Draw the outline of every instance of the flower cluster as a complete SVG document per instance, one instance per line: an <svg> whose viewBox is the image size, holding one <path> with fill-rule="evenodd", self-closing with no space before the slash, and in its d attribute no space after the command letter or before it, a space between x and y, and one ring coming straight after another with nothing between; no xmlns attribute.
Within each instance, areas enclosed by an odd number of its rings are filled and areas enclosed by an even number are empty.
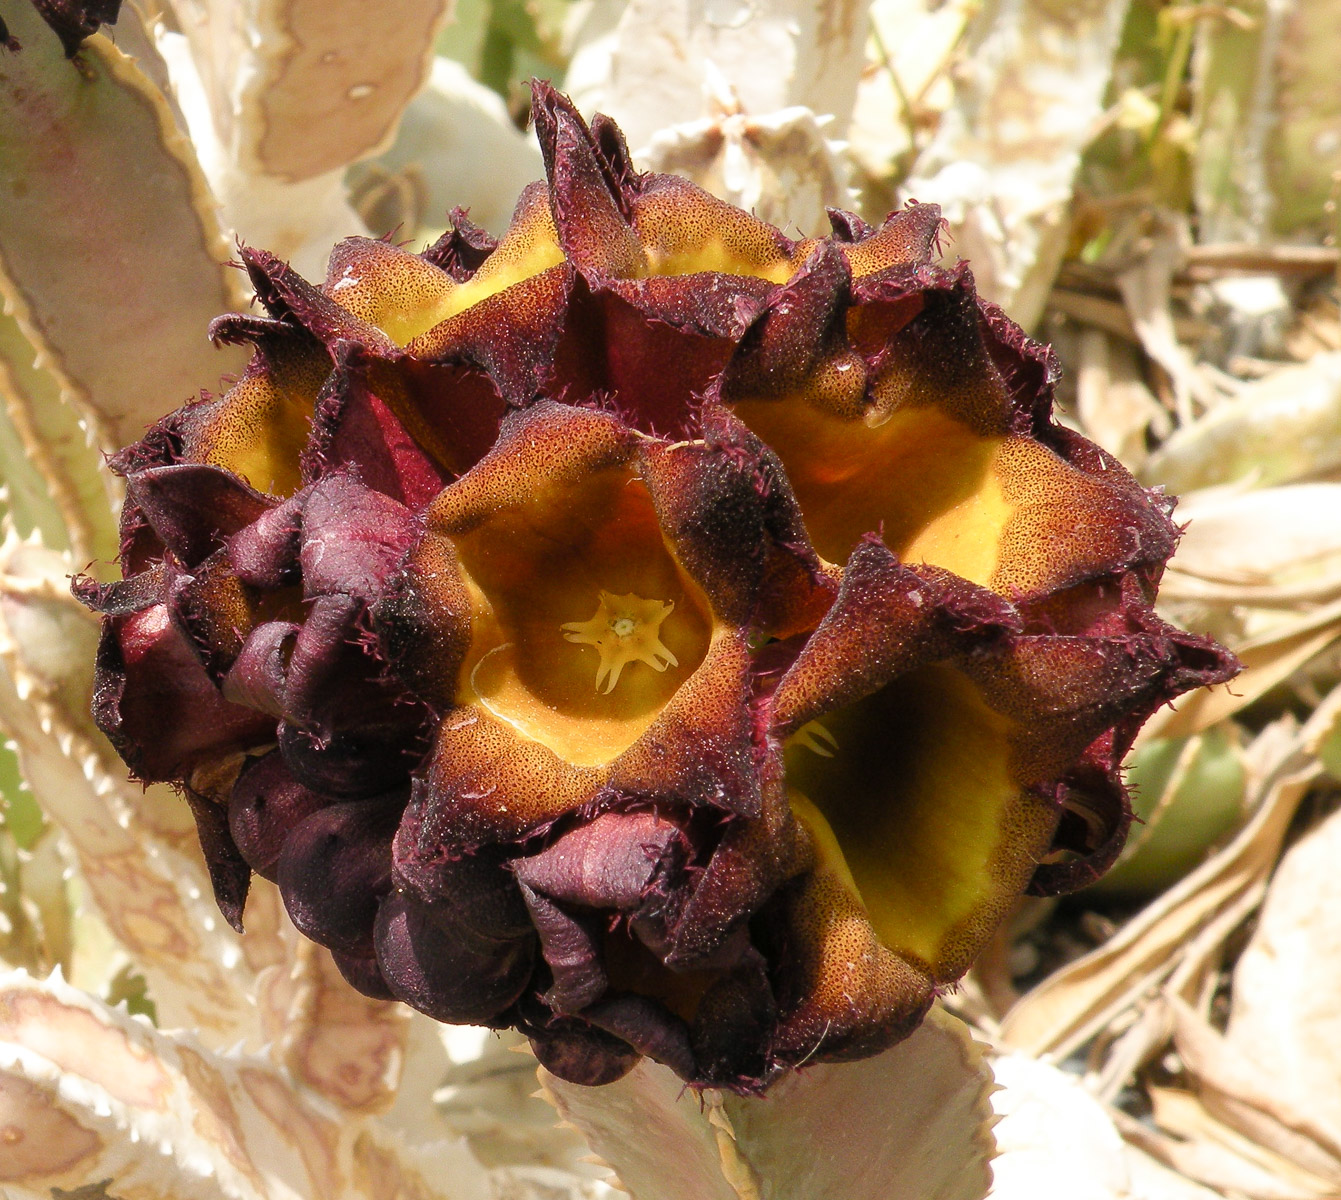
<svg viewBox="0 0 1341 1200"><path fill-rule="evenodd" d="M574 1081L604 1083L648 1054L693 1083L755 1089L794 1064L874 1053L916 1027L938 990L958 979L1021 891L1059 891L1092 878L1116 856L1130 816L1117 768L1145 716L1180 692L1233 674L1228 655L1154 616L1153 592L1176 539L1167 502L1142 490L1113 458L1051 419L1054 358L975 294L968 270L936 266L938 211L913 204L877 229L835 210L829 237L796 240L676 177L635 172L618 129L536 84L534 114L549 179L524 191L507 234L496 243L462 216L423 255L360 237L339 244L320 288L260 250L242 254L266 316L220 317L212 336L254 346L252 365L227 393L175 411L115 462L126 478L121 583L79 590L105 616L94 715L138 777L177 783L192 806L222 911L239 924L251 872L276 880L297 928L330 950L351 984L445 1020L521 1028L551 1071Z"/></svg>

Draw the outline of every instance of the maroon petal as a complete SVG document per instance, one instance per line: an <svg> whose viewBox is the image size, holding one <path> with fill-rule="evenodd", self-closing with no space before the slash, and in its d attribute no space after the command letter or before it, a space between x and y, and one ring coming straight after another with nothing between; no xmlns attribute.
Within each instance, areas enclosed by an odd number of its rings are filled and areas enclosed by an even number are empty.
<svg viewBox="0 0 1341 1200"><path fill-rule="evenodd" d="M436 447L444 453L436 439L425 439L428 449L413 436L421 422L406 420L410 378L415 370L411 365L379 362L346 343L336 355L336 365L316 401L311 437L302 455L303 478L314 481L338 470L353 470L368 487L416 509L428 503L452 473L432 451ZM487 384L474 383L474 390L490 401L493 393ZM452 392L447 371L439 371L439 380Z"/></svg>
<svg viewBox="0 0 1341 1200"><path fill-rule="evenodd" d="M591 138L605 173L621 202L621 212L627 204L626 198L637 190L641 182L641 177L634 167L625 136L614 120L602 113L595 113L590 123Z"/></svg>
<svg viewBox="0 0 1341 1200"><path fill-rule="evenodd" d="M386 977L401 998L431 1015L448 1011L476 1014L441 1019L489 1021L515 1001L531 977L537 939L515 878L494 856L464 855L424 841L413 813L409 813L398 831L394 844L396 895L384 902L378 925L378 951Z"/></svg>
<svg viewBox="0 0 1341 1200"><path fill-rule="evenodd" d="M629 221L629 210L609 164L605 160L583 119L569 100L538 81L533 86L532 114L550 185L550 201L561 246L578 269L629 278L641 274L645 265L642 247Z"/></svg>
<svg viewBox="0 0 1341 1200"><path fill-rule="evenodd" d="M556 1076L569 1082L590 1086L598 1086L616 1081L628 1073L638 1062L640 1055L627 1041L574 1018L553 1020L542 1029L527 1029L532 1049L541 1065Z"/></svg>
<svg viewBox="0 0 1341 1200"><path fill-rule="evenodd" d="M338 799L364 799L405 783L414 762L403 742L339 732L321 738L283 721L279 726L276 735L285 762L295 779L312 790Z"/></svg>
<svg viewBox="0 0 1341 1200"><path fill-rule="evenodd" d="M497 241L485 230L469 221L466 210L457 206L448 214L447 229L420 257L450 274L458 282L466 282L497 247Z"/></svg>
<svg viewBox="0 0 1341 1200"><path fill-rule="evenodd" d="M297 929L312 940L335 951L365 958L373 953L373 927L379 900L391 887L391 841L404 799L393 796L333 805L311 814L289 832L277 864L277 880L289 914Z"/></svg>
<svg viewBox="0 0 1341 1200"><path fill-rule="evenodd" d="M835 240L849 244L859 242L871 236L874 231L857 213L829 206L826 211Z"/></svg>
<svg viewBox="0 0 1341 1200"><path fill-rule="evenodd" d="M125 616L144 611L163 601L166 585L166 569L161 562L148 569L124 579L102 584L86 575L77 575L72 582L72 593L88 608L109 617Z"/></svg>
<svg viewBox="0 0 1341 1200"><path fill-rule="evenodd" d="M276 879L278 861L289 833L307 817L330 804L330 800L304 787L293 778L278 750L247 761L233 787L227 810L227 820L233 843L252 870L271 881Z"/></svg>
<svg viewBox="0 0 1341 1200"><path fill-rule="evenodd" d="M678 848L683 836L679 826L654 812L608 812L568 833L536 855L514 860L510 865L521 884L561 902L587 907L632 911L640 905L664 860Z"/></svg>
<svg viewBox="0 0 1341 1200"><path fill-rule="evenodd" d="M603 1000L585 1010L581 1015L583 1019L625 1041L640 1053L669 1067L684 1080L691 1083L698 1077L688 1026L658 1002L642 996L624 994Z"/></svg>
<svg viewBox="0 0 1341 1200"><path fill-rule="evenodd" d="M534 324L518 323L501 304L492 321L462 313L465 322L449 321L422 336L413 356L390 364L375 360L350 365L361 373L351 377L349 395L352 418L359 419L357 407L366 396L370 412L361 421L385 421L378 409L391 413L440 475L447 480L465 473L490 451L510 402L521 403L535 395L537 363L549 338L544 319L543 297ZM487 372L495 349L487 344L476 350L491 327L499 341L496 353L508 370L506 378L492 378ZM339 458L343 431L333 441L332 456ZM390 441L387 450L400 463L403 452ZM376 459L368 482L376 481ZM357 428L347 436L352 440L357 434Z"/></svg>
<svg viewBox="0 0 1341 1200"><path fill-rule="evenodd" d="M226 539L257 520L274 503L225 470L201 464L182 464L141 470L127 480L127 501L139 510L163 545L174 553L188 568L195 566L220 547Z"/></svg>
<svg viewBox="0 0 1341 1200"><path fill-rule="evenodd" d="M1119 778L1088 765L1072 772L1057 785L1055 799L1063 814L1053 841L1053 850L1066 853L1065 859L1040 864L1029 881L1028 890L1031 895L1059 895L1074 891L1096 881L1113 865L1124 845L1133 816L1127 791Z"/></svg>
<svg viewBox="0 0 1341 1200"><path fill-rule="evenodd" d="M198 768L273 738L274 718L225 701L169 617L166 605L159 604L125 617L107 619L101 639L95 673L93 712L95 721L138 777L146 782L186 779Z"/></svg>
<svg viewBox="0 0 1341 1200"><path fill-rule="evenodd" d="M239 933L243 932L242 915L250 885L251 868L230 833L229 814L225 808L187 788L185 795L195 820L199 840L217 905L230 926Z"/></svg>
<svg viewBox="0 0 1341 1200"><path fill-rule="evenodd" d="M409 509L388 496L368 488L348 474L334 474L313 486L302 509L302 543L299 558L306 597L344 595L370 603L380 595L386 581L397 568L418 533L418 524Z"/></svg>
<svg viewBox="0 0 1341 1200"><path fill-rule="evenodd" d="M808 865L809 847L799 839L781 780L770 777L762 791L762 811L758 819L729 821L706 865L698 873L681 901L672 926L667 930L666 945L662 955L667 966L679 970L692 970L703 964L718 962L722 954L773 892Z"/></svg>
<svg viewBox="0 0 1341 1200"><path fill-rule="evenodd" d="M386 982L375 957L362 957L331 951L332 959L343 978L358 992L372 999L392 1002L396 997Z"/></svg>
<svg viewBox="0 0 1341 1200"><path fill-rule="evenodd" d="M846 258L836 246L822 242L787 283L774 290L740 341L738 349L720 382L720 396L727 405L752 398L789 396L806 387L815 402L835 413L856 416L863 411L869 377L864 359L847 342L846 321L851 275Z"/></svg>
<svg viewBox="0 0 1341 1200"><path fill-rule="evenodd" d="M301 493L262 513L254 522L235 532L228 542L228 559L239 580L251 586L267 590L273 590L299 582L300 518L307 494Z"/></svg>
<svg viewBox="0 0 1341 1200"><path fill-rule="evenodd" d="M879 229L873 229L853 213L831 208L827 210L836 242L851 247L846 251L855 276L874 278L893 267L930 264L939 256L941 236L948 227L938 205L910 201L904 208L890 213Z"/></svg>
<svg viewBox="0 0 1341 1200"><path fill-rule="evenodd" d="M343 340L354 342L387 354L395 353L395 346L380 330L355 316L329 298L319 289L304 279L286 263L266 251L244 246L240 251L240 256L260 301L274 318L289 318L327 345Z"/></svg>
<svg viewBox="0 0 1341 1200"><path fill-rule="evenodd" d="M222 693L229 701L281 718L285 715L283 699L285 693L289 659L301 627L291 622L274 621L264 623L251 632L237 657L222 680Z"/></svg>
<svg viewBox="0 0 1341 1200"><path fill-rule="evenodd" d="M690 1028L691 1043L697 1070L701 1079L724 1081L744 1088L766 1078L770 1069L771 1034L777 1020L777 1005L768 977L767 964L762 956L751 947L741 963L710 986L700 1001Z"/></svg>
<svg viewBox="0 0 1341 1200"><path fill-rule="evenodd" d="M807 721L869 693L891 677L948 654L999 643L1004 636L1021 628L1020 616L1012 606L992 592L937 568L904 566L877 540L860 543L849 559L836 600L777 688L773 700L777 734L785 737Z"/></svg>
<svg viewBox="0 0 1341 1200"><path fill-rule="evenodd" d="M219 685L240 654L257 617L257 598L255 592L243 585L231 569L226 550L220 548L188 573L179 570L173 559L168 559L165 573L167 604L173 621L183 634L212 681Z"/></svg>
<svg viewBox="0 0 1341 1200"><path fill-rule="evenodd" d="M706 276L696 277L704 286L688 287L683 279L589 280L574 284L551 368L543 376L546 392L574 403L602 401L642 432L673 438L695 436L701 399L731 357L731 334L741 324L735 314L740 292L752 289L765 294L770 286L763 280L712 288Z"/></svg>
<svg viewBox="0 0 1341 1200"><path fill-rule="evenodd" d="M404 693L399 682L388 679L374 639L362 630L367 613L361 601L349 596L333 595L317 598L287 652L287 663L271 661L269 666L286 671L280 701L285 719L279 730L280 747L296 776L313 790L351 798L376 794L403 783L421 751L426 708Z"/></svg>
<svg viewBox="0 0 1341 1200"><path fill-rule="evenodd" d="M560 336L563 313L576 277L572 267L564 263L549 268L483 300L412 340L405 349L416 361L407 367L410 397L424 415L429 448L436 449L444 464L453 465L463 457L452 449L450 438L443 436L455 424L478 428L483 417L495 430L504 407L489 393L510 405L525 405L540 395L554 347ZM457 400L439 381L452 378L431 368L445 366L472 369L460 377L465 400ZM473 442L482 454L488 446Z"/></svg>
<svg viewBox="0 0 1341 1200"><path fill-rule="evenodd" d="M543 998L546 1004L558 1013L574 1013L599 999L607 990L609 982L604 970L602 950L603 922L596 914L573 914L547 897L522 884L521 891L540 940L541 954L550 970L552 981Z"/></svg>
<svg viewBox="0 0 1341 1200"><path fill-rule="evenodd" d="M404 892L395 892L382 902L376 921L376 951L383 975L398 998L436 1019L460 1023L489 1024L517 1000L531 976L535 948L533 937L494 937L488 929L461 919L461 896L451 895L424 901Z"/></svg>
<svg viewBox="0 0 1341 1200"><path fill-rule="evenodd" d="M362 611L359 601L350 595L320 595L312 604L288 654L285 678L283 707L292 720L321 736L326 736L333 732L331 720L322 720L318 714L326 715L336 691L332 684L343 669L348 674L348 659L357 652L353 645L354 624Z"/></svg>

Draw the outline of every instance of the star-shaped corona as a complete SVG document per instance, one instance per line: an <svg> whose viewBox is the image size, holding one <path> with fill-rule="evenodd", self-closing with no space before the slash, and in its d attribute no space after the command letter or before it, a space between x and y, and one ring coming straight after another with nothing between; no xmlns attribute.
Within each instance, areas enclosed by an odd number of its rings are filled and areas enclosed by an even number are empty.
<svg viewBox="0 0 1341 1200"><path fill-rule="evenodd" d="M261 249L241 251L263 311L217 319L214 339L253 345L252 365L226 392L173 412L114 460L126 480L120 583L77 589L103 616L94 716L139 779L172 781L192 808L220 908L240 928L252 873L276 881L291 918L367 996L398 999L437 1019L522 1029L549 1070L584 1084L609 1082L647 1054L695 1085L758 1091L796 1064L873 1054L914 1029L937 994L960 978L1022 892L1058 893L1091 881L1119 852L1130 817L1120 765L1144 719L1178 693L1231 677L1236 663L1212 642L1162 622L1152 602L1177 535L1168 498L1145 491L1111 456L1052 419L1056 359L976 294L966 266L940 266L938 210L911 204L877 227L833 210L830 231L798 240L678 178L635 170L619 130L537 82L532 107L547 178L525 190L500 241L453 212L447 234L421 254L358 236L334 247L325 281L313 284Z"/></svg>
<svg viewBox="0 0 1341 1200"><path fill-rule="evenodd" d="M596 647L600 655L595 687L609 694L617 685L624 667L634 662L641 662L660 672L678 664L678 658L660 641L661 626L674 609L674 602L643 598L634 594L614 595L601 589L596 614L589 621L564 623L561 628L566 641Z"/></svg>
<svg viewBox="0 0 1341 1200"><path fill-rule="evenodd" d="M824 758L833 758L839 748L833 734L818 721L810 721L797 730L789 740L789 745L799 745Z"/></svg>

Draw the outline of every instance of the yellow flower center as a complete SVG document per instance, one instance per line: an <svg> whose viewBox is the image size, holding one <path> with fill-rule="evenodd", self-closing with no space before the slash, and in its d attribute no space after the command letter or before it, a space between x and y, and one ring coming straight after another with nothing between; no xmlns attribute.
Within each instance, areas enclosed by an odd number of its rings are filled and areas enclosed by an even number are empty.
<svg viewBox="0 0 1341 1200"><path fill-rule="evenodd" d="M596 614L588 621L566 623L560 627L567 642L596 646L600 656L595 685L598 692L605 683L604 694L609 694L617 684L624 667L631 662L642 662L660 672L671 666L678 666L678 659L660 640L660 628L674 608L674 601L647 600L634 594L616 596L601 589Z"/></svg>

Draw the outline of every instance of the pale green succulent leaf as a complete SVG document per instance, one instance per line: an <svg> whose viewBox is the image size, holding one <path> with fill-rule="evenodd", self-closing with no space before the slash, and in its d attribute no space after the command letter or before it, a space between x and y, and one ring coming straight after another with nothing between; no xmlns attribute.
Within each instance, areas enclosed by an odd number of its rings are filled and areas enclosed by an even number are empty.
<svg viewBox="0 0 1341 1200"><path fill-rule="evenodd" d="M47 971L68 961L72 958L75 930L75 918L69 886L68 854L58 831L50 828L31 850L19 850L21 895L20 902L25 918L37 934L40 968Z"/></svg>
<svg viewBox="0 0 1341 1200"><path fill-rule="evenodd" d="M240 171L293 183L321 176L380 150L391 142L402 112L427 78L433 55L433 41L447 16L448 0L394 0L374 5L352 0L285 0L246 7L223 0L177 0L173 7L189 41L225 155Z"/></svg>
<svg viewBox="0 0 1341 1200"><path fill-rule="evenodd" d="M719 1144L719 1131L711 1124L710 1113L720 1113L720 1097L712 1097L702 1109L698 1095L692 1092L669 1070L644 1058L622 1079L595 1089L567 1083L540 1068L541 1088L565 1122L573 1126L589 1142L596 1154L615 1171L621 1184L634 1200L663 1200L678 1195L692 1195L705 1200L739 1200L739 1193L727 1177ZM723 1130L722 1137L729 1145L730 1140Z"/></svg>
<svg viewBox="0 0 1341 1200"><path fill-rule="evenodd" d="M279 953L277 968L258 980L258 1011L270 1058L286 1067L292 1078L348 1114L382 1113L393 1104L402 1078L411 1011L397 1003L368 998L354 990L340 974L328 951L300 937L285 915L276 887L257 879L247 908L248 946L255 961L257 948Z"/></svg>
<svg viewBox="0 0 1341 1200"><path fill-rule="evenodd" d="M492 6L489 0L458 0L452 5L449 17L435 40L435 52L460 63L477 76L481 49L489 26Z"/></svg>
<svg viewBox="0 0 1341 1200"><path fill-rule="evenodd" d="M913 1035L880 1055L854 1063L814 1065L789 1074L756 1099L689 1089L668 1069L644 1059L621 1081L595 1088L565 1083L541 1069L542 1086L562 1117L581 1132L635 1200L791 1200L982 1200L990 1185L992 1077L981 1050L960 1021L935 1008Z"/></svg>
<svg viewBox="0 0 1341 1200"><path fill-rule="evenodd" d="M250 990L255 979L235 935L218 914L183 803L164 788L142 789L126 780L125 770L88 715L97 625L69 593L68 578L75 568L67 557L12 538L0 550L0 729L15 743L24 778L41 802L46 819L64 832L87 895L127 954L142 968L166 1022L199 1029L205 1037L229 1042L258 1037L256 1006Z"/></svg>
<svg viewBox="0 0 1341 1200"><path fill-rule="evenodd" d="M1282 367L1261 380L1245 385L1238 395L1219 404L1203 416L1177 430L1150 458L1139 473L1145 484L1164 484L1172 494L1238 481L1265 486L1323 474L1341 467L1341 352L1319 353L1304 363Z"/></svg>
<svg viewBox="0 0 1341 1200"><path fill-rule="evenodd" d="M847 6L840 15L828 0L768 0L723 11L724 19L706 19L702 6L689 0L630 0L610 35L597 34L589 44L576 48L564 86L583 112L602 111L617 121L636 156L662 128L733 110L760 117L799 105L832 117L829 136L843 137L855 104L858 78L863 64L868 24L864 6Z"/></svg>
<svg viewBox="0 0 1341 1200"><path fill-rule="evenodd" d="M1135 824L1123 852L1113 869L1091 888L1089 894L1121 894L1140 897L1152 896L1177 882L1204 860L1210 850L1246 817L1243 804L1247 783L1240 737L1233 723L1223 722L1191 738L1154 738L1141 743L1128 759L1126 778L1139 824Z"/></svg>
<svg viewBox="0 0 1341 1200"><path fill-rule="evenodd" d="M9 514L20 536L37 530L46 546L60 550L68 549L79 562L109 561L118 553L115 511L120 499L121 486L106 467L74 405L66 401L54 376L37 365L38 354L13 317L0 314L0 478L9 490Z"/></svg>
<svg viewBox="0 0 1341 1200"><path fill-rule="evenodd" d="M1194 164L1194 195L1204 240L1255 240L1264 232L1270 203L1265 167L1266 140L1270 134L1271 47L1279 38L1279 14L1267 14L1268 4L1252 3L1254 20L1250 25L1224 21L1204 21L1198 29L1193 116L1198 128Z"/></svg>
<svg viewBox="0 0 1341 1200"><path fill-rule="evenodd" d="M1338 226L1335 205L1338 195L1337 173L1341 168L1341 94L1336 85L1336 65L1341 56L1341 25L1332 6L1314 3L1292 4L1285 18L1277 59L1277 85L1268 164L1273 196L1272 224L1282 234L1328 231L1334 236Z"/></svg>
<svg viewBox="0 0 1341 1200"><path fill-rule="evenodd" d="M7 742L0 746L0 798L3 802L5 827L20 849L31 849L46 828L39 803L24 781L14 744Z"/></svg>
<svg viewBox="0 0 1341 1200"><path fill-rule="evenodd" d="M229 257L203 177L161 94L132 61L101 34L87 40L76 62L65 61L58 40L24 0L0 0L0 15L24 47L0 61L0 92L6 113L0 136L0 289L20 327L65 394L93 418L101 447L116 450L204 386L216 386L222 374L239 370L245 359L237 348L216 353L204 333L212 316L238 306L238 278L224 265Z"/></svg>
<svg viewBox="0 0 1341 1200"><path fill-rule="evenodd" d="M1316 235L1335 231L1336 172L1341 166L1341 100L1335 84L1336 61L1341 49L1341 28L1330 5L1304 2L1267 3L1262 0L1241 0L1234 6L1244 20L1213 19L1199 23L1193 109L1199 132L1196 144L1196 199L1203 241L1257 241L1274 233Z"/></svg>
<svg viewBox="0 0 1341 1200"><path fill-rule="evenodd" d="M109 1008L54 976L42 982L18 971L0 978L0 1094L5 1102L7 1127L18 1133L0 1146L0 1173L8 1186L22 1187L41 1197L101 1186L110 1197L172 1197L176 1200L371 1200L375 1197L402 1196L423 1200L483 1200L490 1195L487 1173L457 1144L414 1150L374 1122L333 1113L267 1059L214 1053L190 1033L163 1034L121 1010Z"/></svg>
<svg viewBox="0 0 1341 1200"><path fill-rule="evenodd" d="M69 544L64 523L40 473L28 455L27 447L15 427L6 404L0 403L0 479L3 483L3 494L0 498L0 511L21 537L27 537L36 533L43 543L58 549L67 549Z"/></svg>
<svg viewBox="0 0 1341 1200"><path fill-rule="evenodd" d="M928 145L920 152L903 187L903 195L943 205L958 255L972 260L977 287L987 298L1008 308L1027 330L1039 320L1071 232L1068 208L1081 158L1100 119L1130 0L1106 0L1082 5L1030 0L1018 4L988 3L979 6L965 36L962 53L976 68L956 74L955 98Z"/></svg>
<svg viewBox="0 0 1341 1200"><path fill-rule="evenodd" d="M379 234L400 226L398 237L428 240L443 232L448 212L457 205L468 209L471 220L498 236L507 228L517 196L527 184L544 176L543 165L537 141L516 128L498 95L474 79L460 63L441 57L434 64L429 83L407 108L394 144L379 158L353 166L348 174L354 203L369 228Z"/></svg>
<svg viewBox="0 0 1341 1200"><path fill-rule="evenodd" d="M41 931L38 923L30 918L29 907L24 904L24 867L16 840L6 822L0 821L0 961L9 966L44 970L55 964L44 960Z"/></svg>

